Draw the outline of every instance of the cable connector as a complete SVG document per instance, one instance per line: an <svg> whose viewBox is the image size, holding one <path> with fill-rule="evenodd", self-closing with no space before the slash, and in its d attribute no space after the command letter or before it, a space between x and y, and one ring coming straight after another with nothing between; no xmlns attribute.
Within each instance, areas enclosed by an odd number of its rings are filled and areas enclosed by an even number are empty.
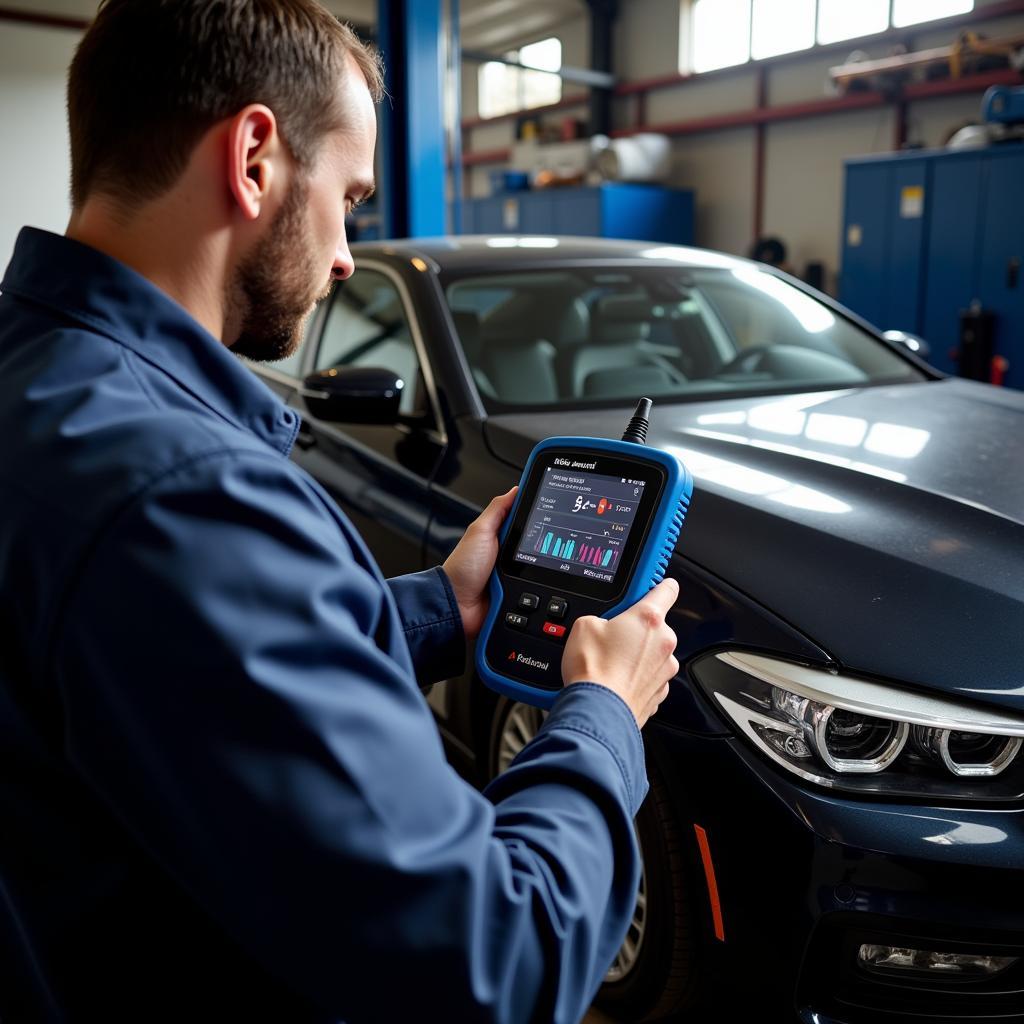
<svg viewBox="0 0 1024 1024"><path fill-rule="evenodd" d="M647 397L640 399L636 407L634 414L622 436L622 440L645 445L649 423L649 415L653 402Z"/></svg>

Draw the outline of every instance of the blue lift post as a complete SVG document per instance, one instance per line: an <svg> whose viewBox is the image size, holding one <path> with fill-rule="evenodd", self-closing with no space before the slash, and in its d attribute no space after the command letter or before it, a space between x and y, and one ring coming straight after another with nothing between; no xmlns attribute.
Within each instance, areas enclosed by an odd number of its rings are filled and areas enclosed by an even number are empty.
<svg viewBox="0 0 1024 1024"><path fill-rule="evenodd" d="M385 63L386 85L389 96L381 105L380 173L379 195L383 237L441 236L446 231L446 159L443 80L446 41L441 0L378 0L378 41Z"/></svg>
<svg viewBox="0 0 1024 1024"><path fill-rule="evenodd" d="M451 215L450 231L454 234L461 234L463 230L463 218L462 214L463 196L462 133L461 122L462 84L461 69L462 63L460 17L460 0L448 0L448 31L449 51L448 72L451 84L451 101L446 112L449 119L449 162L452 170L450 211Z"/></svg>

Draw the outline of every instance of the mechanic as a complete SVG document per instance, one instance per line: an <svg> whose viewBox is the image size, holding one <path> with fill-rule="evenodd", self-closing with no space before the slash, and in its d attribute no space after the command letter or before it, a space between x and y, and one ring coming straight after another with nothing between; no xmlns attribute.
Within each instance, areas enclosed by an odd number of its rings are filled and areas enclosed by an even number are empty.
<svg viewBox="0 0 1024 1024"><path fill-rule="evenodd" d="M67 82L72 156L72 216L65 236L22 230L0 296L0 739L4 840L0 847L0 1017L5 1021L474 1021L579 1020L595 993L633 914L640 864L631 822L647 790L641 732L678 670L666 616L679 588L669 579L615 620L580 619L565 648L563 691L537 737L482 796L452 771L418 684L458 676L487 610L486 584L515 489L489 503L442 567L385 581L361 538L322 488L287 458L299 421L235 356L274 361L294 351L306 316L331 282L353 273L343 218L372 189L375 107L382 93L379 59L313 0L107 0L78 47Z"/></svg>

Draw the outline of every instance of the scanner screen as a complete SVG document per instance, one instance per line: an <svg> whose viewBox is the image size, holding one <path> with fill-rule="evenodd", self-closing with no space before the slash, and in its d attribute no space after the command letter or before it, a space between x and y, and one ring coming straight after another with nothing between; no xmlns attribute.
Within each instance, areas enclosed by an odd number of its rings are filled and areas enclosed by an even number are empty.
<svg viewBox="0 0 1024 1024"><path fill-rule="evenodd" d="M601 474L555 465L546 467L514 557L517 561L605 583L614 581L625 544L644 493L645 481Z"/></svg>

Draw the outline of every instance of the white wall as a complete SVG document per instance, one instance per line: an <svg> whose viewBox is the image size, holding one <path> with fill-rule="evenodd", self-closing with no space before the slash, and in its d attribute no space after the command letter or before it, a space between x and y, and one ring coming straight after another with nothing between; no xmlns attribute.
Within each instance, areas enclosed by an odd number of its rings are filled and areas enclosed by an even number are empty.
<svg viewBox="0 0 1024 1024"><path fill-rule="evenodd" d="M823 262L827 269L826 287L834 289L840 241L843 179L842 162L845 157L890 150L893 133L893 113L888 107L844 114L838 117L818 118L773 124L766 129L764 217L764 234L782 237L789 250L789 262L799 273L810 260Z"/></svg>
<svg viewBox="0 0 1024 1024"><path fill-rule="evenodd" d="M679 138L673 148L673 181L682 186L696 188L695 232L697 240L715 239L715 248L738 253L743 252L749 244L750 225L753 220L754 171L754 129L744 127Z"/></svg>
<svg viewBox="0 0 1024 1024"><path fill-rule="evenodd" d="M615 23L613 45L616 73L625 80L638 79L660 73L652 68L676 70L679 50L679 0L627 0L619 5L620 14Z"/></svg>
<svg viewBox="0 0 1024 1024"><path fill-rule="evenodd" d="M0 267L6 267L19 229L27 224L63 233L69 216L70 157L65 111L65 75L80 35L72 30L38 27L0 22L0 201Z"/></svg>
<svg viewBox="0 0 1024 1024"><path fill-rule="evenodd" d="M781 235L790 247L790 261L798 271L811 259L826 263L828 286L834 287L839 258L844 157L891 150L894 132L894 110L886 107L769 124L765 129L764 233ZM737 128L674 137L671 184L697 190L696 241L699 245L744 254L753 240L755 129ZM615 74L624 81L672 75L679 71L680 0L630 0L620 5L615 28ZM646 122L654 126L749 110L756 105L756 72L750 65L647 93ZM769 106L817 101L833 94L828 84L828 68L845 61L846 51L839 48L767 64L766 99ZM920 100L907 105L908 140L930 147L942 145L952 130L979 115L981 93ZM499 121L472 129L466 136L466 152L500 149L512 143L513 121ZM971 27L991 38L1024 33L1024 16L984 19L984 6L996 0L977 0L978 20ZM950 44L961 28L923 27L912 39L915 50ZM624 96L614 103L614 126L621 129L636 124L637 98ZM463 118L476 117L475 70L464 67ZM476 166L467 178L473 195L488 195L488 175L495 165ZM857 43L849 44L874 56L886 56L891 43ZM572 39L575 23L559 31L566 54L581 47ZM586 117L586 107L551 112L547 118ZM579 88L566 85L565 93L574 94Z"/></svg>

